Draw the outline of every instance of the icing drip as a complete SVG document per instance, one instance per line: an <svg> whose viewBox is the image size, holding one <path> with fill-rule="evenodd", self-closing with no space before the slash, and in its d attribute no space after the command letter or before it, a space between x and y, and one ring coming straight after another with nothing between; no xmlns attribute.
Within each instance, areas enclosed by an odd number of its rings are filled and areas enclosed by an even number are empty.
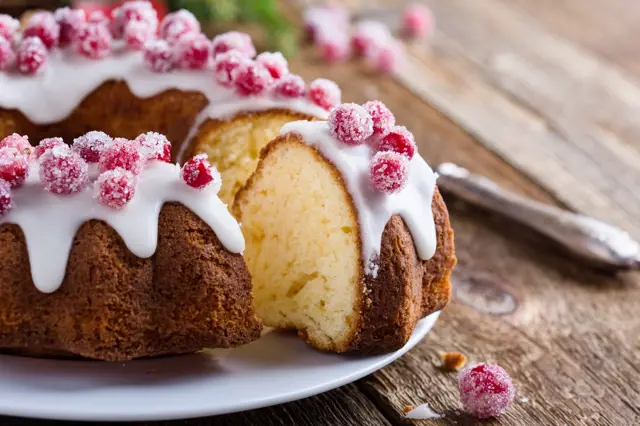
<svg viewBox="0 0 640 426"><path fill-rule="evenodd" d="M338 141L330 134L327 122L296 121L285 125L281 130L281 135L292 133L300 135L304 142L316 148L340 171L358 212L363 254L366 272L374 277L378 274L376 261L379 257L381 245L381 237L385 227L392 215L400 215L406 223L412 235L419 257L425 261L435 254L437 240L432 211L432 202L437 176L417 152L408 164L409 176L407 185L401 192L394 194L386 194L375 190L369 179L369 164L375 152L368 144L349 146Z"/></svg>
<svg viewBox="0 0 640 426"><path fill-rule="evenodd" d="M179 176L179 167L168 163L154 161L149 163L139 176L136 194L123 210L115 210L102 205L95 197L94 189L90 185L77 194L66 196L55 195L45 191L38 177L38 165L32 162L29 177L23 187L14 190L13 197L16 207L0 218L0 223L12 223L20 226L25 236L33 281L37 288L44 293L50 293L58 289L64 278L68 256L76 233L83 223L92 219L104 220L121 236L128 249L139 258L148 258L156 252L158 234L158 220L161 208L165 202L179 202L192 211L213 229L221 243L232 253L244 252L244 239L238 224L228 211L226 206L217 196L217 188L212 185L201 192L189 187ZM94 177L97 171L96 166L92 164Z"/></svg>

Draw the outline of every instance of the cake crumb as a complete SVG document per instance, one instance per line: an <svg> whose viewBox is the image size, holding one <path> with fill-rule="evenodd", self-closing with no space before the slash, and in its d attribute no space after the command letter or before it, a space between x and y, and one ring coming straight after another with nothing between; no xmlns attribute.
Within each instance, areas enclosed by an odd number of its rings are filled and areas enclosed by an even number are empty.
<svg viewBox="0 0 640 426"><path fill-rule="evenodd" d="M531 400L527 397L520 397L519 400L520 403L527 403Z"/></svg>
<svg viewBox="0 0 640 426"><path fill-rule="evenodd" d="M463 354L459 352L439 352L442 362L441 369L448 372L453 372L458 371L464 367L467 361L467 357Z"/></svg>
<svg viewBox="0 0 640 426"><path fill-rule="evenodd" d="M413 405L409 404L410 405L405 405L405 407L403 409L403 413L406 414L411 411L415 408Z"/></svg>
<svg viewBox="0 0 640 426"><path fill-rule="evenodd" d="M444 417L444 414L437 413L431 410L428 403L424 403L412 409L405 413L405 418L408 419L420 420L429 419L439 419Z"/></svg>

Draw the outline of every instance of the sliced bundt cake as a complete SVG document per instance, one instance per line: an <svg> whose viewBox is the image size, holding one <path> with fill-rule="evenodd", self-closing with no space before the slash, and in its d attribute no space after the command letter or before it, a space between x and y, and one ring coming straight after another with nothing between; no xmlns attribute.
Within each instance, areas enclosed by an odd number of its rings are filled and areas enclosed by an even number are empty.
<svg viewBox="0 0 640 426"><path fill-rule="evenodd" d="M362 107L351 104L343 105L332 111L329 122L299 121L285 125L280 136L263 149L257 170L235 197L233 212L241 223L247 245L245 257L252 276L257 313L267 325L282 329L296 329L315 347L324 350L342 352L353 351L371 353L396 350L405 344L419 319L444 307L450 299L450 273L455 263L453 236L446 207L435 185L436 176L415 150L414 138L405 128L393 126L393 116L380 102L371 102Z"/></svg>

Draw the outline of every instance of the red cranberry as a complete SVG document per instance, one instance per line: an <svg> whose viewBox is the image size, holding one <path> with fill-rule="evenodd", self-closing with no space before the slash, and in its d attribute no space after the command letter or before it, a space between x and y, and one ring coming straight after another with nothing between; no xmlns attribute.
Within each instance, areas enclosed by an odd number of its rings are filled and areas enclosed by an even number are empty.
<svg viewBox="0 0 640 426"><path fill-rule="evenodd" d="M48 59L48 53L46 47L43 43L40 38L34 37L29 37L22 40L16 52L16 62L19 71L24 74L34 74L44 69Z"/></svg>
<svg viewBox="0 0 640 426"><path fill-rule="evenodd" d="M335 82L325 79L317 79L310 83L308 90L308 95L312 102L326 110L329 110L339 104L341 100L341 91Z"/></svg>
<svg viewBox="0 0 640 426"><path fill-rule="evenodd" d="M13 207L12 196L12 192L10 184L4 180L0 179L0 215L3 215L10 211Z"/></svg>
<svg viewBox="0 0 640 426"><path fill-rule="evenodd" d="M39 166L39 173L40 179L44 186L45 190L56 194L67 195L81 191L86 185L89 179L88 172L88 165L80 156L71 150L67 145L62 146L56 146L46 151L40 159Z"/></svg>
<svg viewBox="0 0 640 426"><path fill-rule="evenodd" d="M346 33L332 33L334 32L321 36L318 41L319 50L323 59L328 62L339 62L348 59L350 52L350 44L349 39Z"/></svg>
<svg viewBox="0 0 640 426"><path fill-rule="evenodd" d="M12 68L15 64L15 53L13 50L12 43L2 36L0 36L0 71L6 71Z"/></svg>
<svg viewBox="0 0 640 426"><path fill-rule="evenodd" d="M376 70L386 73L394 73L400 66L404 59L404 48L402 44L396 40L392 40L384 44L376 46L368 50L365 54L368 63Z"/></svg>
<svg viewBox="0 0 640 426"><path fill-rule="evenodd" d="M59 146L66 146L62 138L57 137L53 138L48 138L41 140L34 150L34 155L36 159L40 159L44 153L53 148Z"/></svg>
<svg viewBox="0 0 640 426"><path fill-rule="evenodd" d="M176 46L176 60L180 68L189 69L201 69L207 66L211 55L212 43L203 33L187 33L180 38L175 46Z"/></svg>
<svg viewBox="0 0 640 426"><path fill-rule="evenodd" d="M175 44L183 35L191 33L200 33L201 29L200 23L194 15L189 10L182 9L169 14L164 17L160 25L160 37L165 40L170 44Z"/></svg>
<svg viewBox="0 0 640 426"><path fill-rule="evenodd" d="M157 13L150 1L128 1L121 6L115 9L112 13L113 22L112 23L112 28L113 36L118 39L122 37L127 24L132 21L142 21L152 28L154 33L155 33L158 27L158 20Z"/></svg>
<svg viewBox="0 0 640 426"><path fill-rule="evenodd" d="M355 54L359 56L363 56L369 51L377 46L386 44L392 38L391 34L386 26L380 22L374 21L362 21L355 25L351 43Z"/></svg>
<svg viewBox="0 0 640 426"><path fill-rule="evenodd" d="M461 400L464 410L468 413L476 417L481 419L498 416L504 412L514 399L516 392L511 379L504 369L497 365L481 363L473 367L469 367L461 372L458 376L458 386Z"/></svg>
<svg viewBox="0 0 640 426"><path fill-rule="evenodd" d="M259 95L269 88L273 83L273 78L266 67L261 64L254 61L242 63L232 71L232 78L235 84L236 89L240 94L244 96Z"/></svg>
<svg viewBox="0 0 640 426"><path fill-rule="evenodd" d="M15 149L24 156L29 157L33 151L33 148L29 142L28 136L22 136L16 133L15 133L6 137L0 141L0 148L11 148Z"/></svg>
<svg viewBox="0 0 640 426"><path fill-rule="evenodd" d="M0 35L10 41L13 41L14 37L17 33L20 27L20 22L16 19L9 15L5 14L0 14Z"/></svg>
<svg viewBox="0 0 640 426"><path fill-rule="evenodd" d="M407 6L402 15L402 28L401 32L407 37L419 39L427 39L432 32L434 27L434 18L427 6L422 4L415 3Z"/></svg>
<svg viewBox="0 0 640 426"><path fill-rule="evenodd" d="M370 101L364 104L363 107L369 114L373 121L373 131L375 136L384 136L395 124L395 117L385 104L377 100L375 101Z"/></svg>
<svg viewBox="0 0 640 426"><path fill-rule="evenodd" d="M131 21L124 27L123 38L127 46L131 50L141 50L147 42L153 39L155 35L155 30L149 26L149 24L143 21Z"/></svg>
<svg viewBox="0 0 640 426"><path fill-rule="evenodd" d="M46 47L50 49L58 45L60 34L60 27L54 16L51 12L38 12L31 16L23 31L23 37L36 37L40 38Z"/></svg>
<svg viewBox="0 0 640 426"><path fill-rule="evenodd" d="M216 168L208 162L206 154L201 154L194 157L183 165L180 174L183 180L191 187L202 190L213 182L218 184L221 180L220 175Z"/></svg>
<svg viewBox="0 0 640 426"><path fill-rule="evenodd" d="M283 77L276 83L275 90L276 93L284 97L293 98L302 97L306 94L306 89L304 80L299 75L293 74L288 74Z"/></svg>
<svg viewBox="0 0 640 426"><path fill-rule="evenodd" d="M251 59L242 53L236 50L233 50L217 55L214 60L214 79L219 84L226 87L233 87L234 83L232 72L242 64L246 64L251 63Z"/></svg>
<svg viewBox="0 0 640 426"><path fill-rule="evenodd" d="M233 50L237 50L243 53L248 57L252 58L257 54L251 38L248 34L234 31L217 35L212 41L213 45L212 51L214 59L217 55Z"/></svg>
<svg viewBox="0 0 640 426"><path fill-rule="evenodd" d="M150 132L140 135L134 140L139 146L140 151L147 160L157 160L169 163L171 162L171 144L164 134L153 132Z"/></svg>
<svg viewBox="0 0 640 426"><path fill-rule="evenodd" d="M144 48L144 58L147 65L152 71L159 73L164 73L169 71L173 68L174 62L174 56L171 48L167 42L163 40L155 40L146 44Z"/></svg>
<svg viewBox="0 0 640 426"><path fill-rule="evenodd" d="M90 131L84 135L74 139L72 149L76 152L88 163L95 163L99 162L102 153L113 141L113 139L105 133L100 131Z"/></svg>
<svg viewBox="0 0 640 426"><path fill-rule="evenodd" d="M328 121L329 130L334 137L343 143L350 145L357 145L362 143L373 134L373 123L371 118L365 109L359 105L352 103L348 103L337 106L329 113Z"/></svg>
<svg viewBox="0 0 640 426"><path fill-rule="evenodd" d="M263 52L256 57L256 61L266 67L270 73L273 78L277 80L285 76L289 72L288 67L288 63L285 57L279 52Z"/></svg>
<svg viewBox="0 0 640 426"><path fill-rule="evenodd" d="M408 162L405 156L394 152L382 151L374 155L370 165L370 178L373 184L374 188L383 193L391 194L399 192L406 186L408 179Z"/></svg>
<svg viewBox="0 0 640 426"><path fill-rule="evenodd" d="M378 147L378 151L392 151L405 156L409 160L413 158L416 150L416 146L413 134L407 130L405 126L393 126L390 130L382 139Z"/></svg>
<svg viewBox="0 0 640 426"><path fill-rule="evenodd" d="M133 141L121 138L115 138L103 151L99 161L99 169L101 173L118 168L122 168L131 172L136 175L140 174L144 166L145 159L138 148L138 144Z"/></svg>
<svg viewBox="0 0 640 426"><path fill-rule="evenodd" d="M127 170L120 168L114 170L110 170L100 174L96 182L97 194L98 200L105 206L116 209L123 209L135 194L137 178L134 174Z"/></svg>
<svg viewBox="0 0 640 426"><path fill-rule="evenodd" d="M23 154L15 148L4 147L0 149L0 178L8 182L12 188L20 187L23 184L29 173L28 157Z"/></svg>
<svg viewBox="0 0 640 426"><path fill-rule="evenodd" d="M56 10L54 14L55 19L60 28L59 39L59 44L64 47L74 42L82 27L86 22L86 15L84 10L80 9L72 9L65 7Z"/></svg>
<svg viewBox="0 0 640 426"><path fill-rule="evenodd" d="M87 23L81 29L77 37L77 49L80 54L92 59L100 59L110 55L112 48L112 37L106 25L98 23Z"/></svg>

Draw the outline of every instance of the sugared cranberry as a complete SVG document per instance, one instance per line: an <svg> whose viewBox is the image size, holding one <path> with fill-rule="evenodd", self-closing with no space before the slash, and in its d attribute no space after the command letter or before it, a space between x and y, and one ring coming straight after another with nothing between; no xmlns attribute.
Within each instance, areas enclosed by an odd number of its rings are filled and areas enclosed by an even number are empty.
<svg viewBox="0 0 640 426"><path fill-rule="evenodd" d="M101 173L110 170L114 170L120 168L130 171L137 176L143 169L145 160L140 151L137 143L121 138L115 138L103 151L99 161L99 169Z"/></svg>
<svg viewBox="0 0 640 426"><path fill-rule="evenodd" d="M368 63L376 70L386 73L394 73L400 66L404 59L404 46L397 40L393 39L384 44L374 46L365 52L365 56Z"/></svg>
<svg viewBox="0 0 640 426"><path fill-rule="evenodd" d="M97 196L98 200L105 206L116 209L123 209L135 194L137 178L134 174L127 170L120 168L101 173L96 182Z"/></svg>
<svg viewBox="0 0 640 426"><path fill-rule="evenodd" d="M100 59L106 57L111 53L112 45L112 37L110 32L106 25L98 23L87 23L81 29L77 37L77 48L79 53L89 58L96 59Z"/></svg>
<svg viewBox="0 0 640 426"><path fill-rule="evenodd" d="M148 160L157 160L165 162L171 162L171 144L164 134L153 132L150 132L139 135L135 140L143 156Z"/></svg>
<svg viewBox="0 0 640 426"><path fill-rule="evenodd" d="M317 79L309 84L308 95L312 102L326 110L329 110L337 105L341 102L341 90L335 82L325 79Z"/></svg>
<svg viewBox="0 0 640 426"><path fill-rule="evenodd" d="M165 40L155 40L146 44L144 48L144 57L146 65L153 71L159 73L164 73L169 71L173 68L174 62L174 57L172 49Z"/></svg>
<svg viewBox="0 0 640 426"><path fill-rule="evenodd" d="M165 40L170 44L175 44L183 35L191 33L200 33L201 29L200 23L194 15L189 10L182 9L169 14L164 17L160 25L159 33L161 38Z"/></svg>
<svg viewBox="0 0 640 426"><path fill-rule="evenodd" d="M328 62L337 62L347 60L350 54L350 42L346 33L338 33L328 32L327 35L320 36L318 40L318 45L320 53L323 59Z"/></svg>
<svg viewBox="0 0 640 426"><path fill-rule="evenodd" d="M288 74L288 63L285 57L279 52L263 52L256 57L256 62L260 63L268 69L271 75L275 79L279 79Z"/></svg>
<svg viewBox="0 0 640 426"><path fill-rule="evenodd" d="M462 371L458 376L458 386L461 400L464 410L468 413L480 419L498 416L506 410L513 400L516 394L511 378L502 367L492 364L481 363L475 366L469 367Z"/></svg>
<svg viewBox="0 0 640 426"><path fill-rule="evenodd" d="M373 156L370 166L370 178L373 184L374 188L381 192L391 194L399 192L406 186L408 179L408 162L405 156L394 152L382 151Z"/></svg>
<svg viewBox="0 0 640 426"><path fill-rule="evenodd" d="M261 64L254 61L249 62L244 62L234 69L231 74L237 91L243 96L259 95L267 89L273 84L273 78L267 68Z"/></svg>
<svg viewBox="0 0 640 426"><path fill-rule="evenodd" d="M203 189L213 182L218 184L221 180L220 175L216 168L208 162L206 154L200 154L187 161L183 166L180 172L182 179L190 186L197 189Z"/></svg>
<svg viewBox="0 0 640 426"><path fill-rule="evenodd" d="M76 153L71 150L67 145L62 146L56 146L46 151L40 159L39 168L39 177L44 186L45 190L56 194L67 195L81 191L85 186L89 180L87 163Z"/></svg>
<svg viewBox="0 0 640 426"><path fill-rule="evenodd" d="M416 146L413 134L407 130L405 126L393 126L390 130L381 140L378 146L378 151L391 151L403 155L408 159L412 159L415 153Z"/></svg>
<svg viewBox="0 0 640 426"><path fill-rule="evenodd" d="M13 207L11 187L9 183L1 179L0 180L0 215L3 215L10 211Z"/></svg>
<svg viewBox="0 0 640 426"><path fill-rule="evenodd" d="M402 27L401 32L407 37L419 39L425 39L429 37L433 30L434 26L434 21L433 16L427 6L423 4L415 3L406 7L402 15Z"/></svg>
<svg viewBox="0 0 640 426"><path fill-rule="evenodd" d="M395 117L385 104L378 100L366 102L363 107L370 115L373 121L373 131L375 136L384 136L395 124Z"/></svg>
<svg viewBox="0 0 640 426"><path fill-rule="evenodd" d="M213 46L212 50L214 59L217 55L233 50L240 51L248 57L252 58L257 54L251 38L248 34L234 31L220 34L212 40Z"/></svg>
<svg viewBox="0 0 640 426"><path fill-rule="evenodd" d="M18 70L22 73L27 74L35 74L44 68L47 62L48 54L46 47L39 37L29 37L22 40L16 52L16 62Z"/></svg>
<svg viewBox="0 0 640 426"><path fill-rule="evenodd" d="M337 30L346 34L350 18L347 9L342 6L335 5L333 6L325 6L313 7L306 9L303 17L306 36L309 41L318 41L320 35Z"/></svg>
<svg viewBox="0 0 640 426"><path fill-rule="evenodd" d="M141 50L147 42L153 39L155 35L155 30L149 26L149 24L143 21L131 21L124 27L123 39L130 50Z"/></svg>
<svg viewBox="0 0 640 426"><path fill-rule="evenodd" d="M65 146L63 139L58 137L48 138L41 140L34 150L34 155L36 159L40 159L44 153L53 148L59 146Z"/></svg>
<svg viewBox="0 0 640 426"><path fill-rule="evenodd" d="M5 14L0 14L0 36L5 38L11 42L18 31L20 27L20 22L16 19L9 15Z"/></svg>
<svg viewBox="0 0 640 426"><path fill-rule="evenodd" d="M233 50L217 55L214 60L214 79L219 84L226 87L232 87L234 83L232 72L242 64L246 64L251 63L252 60L248 58L245 54L236 50Z"/></svg>
<svg viewBox="0 0 640 426"><path fill-rule="evenodd" d="M383 45L393 38L387 27L383 23L375 21L362 21L355 25L351 42L354 53L359 56L365 55L365 53L376 46Z"/></svg>
<svg viewBox="0 0 640 426"><path fill-rule="evenodd" d="M279 95L284 97L293 98L300 97L304 96L306 92L305 83L303 79L299 75L293 74L287 74L278 81L275 86L275 92Z"/></svg>
<svg viewBox="0 0 640 426"><path fill-rule="evenodd" d="M15 54L13 50L12 43L2 36L0 36L0 71L6 71L10 69L14 66L15 62Z"/></svg>
<svg viewBox="0 0 640 426"><path fill-rule="evenodd" d="M209 62L212 49L212 42L203 33L187 33L180 38L175 45L176 62L180 68L189 69L203 69Z"/></svg>
<svg viewBox="0 0 640 426"><path fill-rule="evenodd" d="M373 134L373 122L367 111L362 106L352 103L347 103L338 106L333 109L329 115L328 120L329 130L333 136L343 143L350 145L357 145L362 143Z"/></svg>
<svg viewBox="0 0 640 426"><path fill-rule="evenodd" d="M91 131L73 140L72 149L76 152L88 163L95 163L99 162L102 152L112 143L113 139L105 133L100 131Z"/></svg>
<svg viewBox="0 0 640 426"><path fill-rule="evenodd" d="M59 44L64 47L72 43L76 38L82 27L86 22L86 14L84 10L80 9L73 9L66 7L55 10L54 17L60 28L59 37Z"/></svg>
<svg viewBox="0 0 640 426"><path fill-rule="evenodd" d="M52 13L42 11L44 12L38 12L31 16L26 25L23 31L23 37L39 37L47 48L50 49L58 44L60 35L60 27Z"/></svg>
<svg viewBox="0 0 640 426"><path fill-rule="evenodd" d="M29 142L28 136L22 136L16 133L15 133L6 137L0 141L0 148L11 148L15 149L20 153L25 156L29 157L33 151L33 148Z"/></svg>
<svg viewBox="0 0 640 426"><path fill-rule="evenodd" d="M6 181L14 188L21 186L27 177L29 172L28 157L23 154L15 148L4 147L0 149L0 178Z"/></svg>
<svg viewBox="0 0 640 426"><path fill-rule="evenodd" d="M154 33L155 33L158 27L158 18L157 13L150 1L128 1L121 6L113 10L112 15L112 28L113 36L118 39L122 37L127 24L132 21L142 21L152 28Z"/></svg>

